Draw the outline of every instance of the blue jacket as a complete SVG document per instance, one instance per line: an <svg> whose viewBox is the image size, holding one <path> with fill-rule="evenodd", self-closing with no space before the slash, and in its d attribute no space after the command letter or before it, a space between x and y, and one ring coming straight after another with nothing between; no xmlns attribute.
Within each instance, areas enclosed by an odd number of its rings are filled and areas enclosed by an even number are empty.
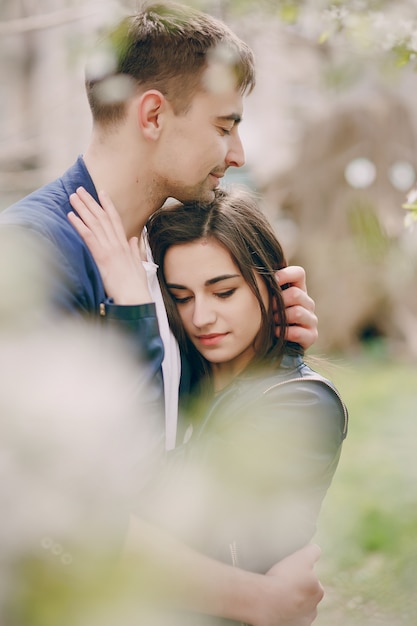
<svg viewBox="0 0 417 626"><path fill-rule="evenodd" d="M37 190L0 213L0 228L22 228L31 233L50 254L51 262L50 267L52 286L50 297L53 311L63 315L68 314L73 317L92 318L103 325L119 329L128 336L129 346L141 361L146 363L140 384L148 389L153 388L154 401L161 402L163 392L161 367L164 351L159 331L155 305L151 303L137 306L119 306L114 304L107 298L98 268L88 249L67 218L67 213L73 210L68 198L81 185L98 201L96 190L82 158L80 157L61 177Z"/></svg>

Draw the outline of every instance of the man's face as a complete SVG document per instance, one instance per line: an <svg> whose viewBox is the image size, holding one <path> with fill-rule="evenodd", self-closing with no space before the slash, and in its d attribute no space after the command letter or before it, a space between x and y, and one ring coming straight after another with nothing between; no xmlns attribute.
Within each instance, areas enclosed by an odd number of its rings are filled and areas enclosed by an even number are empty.
<svg viewBox="0 0 417 626"><path fill-rule="evenodd" d="M155 161L160 185L166 190L166 195L182 201L199 199L205 201L211 201L214 197L214 189L218 186L228 167L240 167L246 162L238 130L243 110L243 98L237 90L228 90L221 93L197 92L185 113L177 115L170 109L165 119L165 124L159 143L157 157Z"/></svg>

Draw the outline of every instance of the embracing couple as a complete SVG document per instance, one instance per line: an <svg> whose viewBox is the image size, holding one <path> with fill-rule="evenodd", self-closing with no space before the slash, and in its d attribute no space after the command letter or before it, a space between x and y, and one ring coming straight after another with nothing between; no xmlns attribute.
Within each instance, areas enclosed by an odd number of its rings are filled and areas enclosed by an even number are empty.
<svg viewBox="0 0 417 626"><path fill-rule="evenodd" d="M92 136L85 152L64 175L2 212L0 226L28 228L52 249L57 280L50 305L63 315L100 316L104 325L118 326L138 352L138 375L146 376L163 403L166 458L135 505L129 531L129 554L147 566L147 578L163 605L178 610L181 624L231 620L256 626L307 626L314 620L323 591L314 569L320 551L311 541L320 507L336 469L347 426L347 411L334 385L306 366L301 355L316 340L317 324L313 302L306 292L304 269L287 266L284 253L269 223L248 192L220 190L220 181L228 168L244 165L244 153L239 134L244 97L256 85L252 50L220 21L184 6L161 4L149 5L123 21L107 34L106 45L113 51L114 61L107 74L87 75L86 87L93 118ZM179 515L169 507L173 493Z"/></svg>

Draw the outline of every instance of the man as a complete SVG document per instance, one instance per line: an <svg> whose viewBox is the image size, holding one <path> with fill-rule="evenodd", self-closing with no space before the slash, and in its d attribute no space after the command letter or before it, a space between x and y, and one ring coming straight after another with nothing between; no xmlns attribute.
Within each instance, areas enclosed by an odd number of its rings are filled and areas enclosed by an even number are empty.
<svg viewBox="0 0 417 626"><path fill-rule="evenodd" d="M186 8L162 5L149 6L118 25L106 38L107 69L87 73L86 87L93 118L92 137L83 155L63 176L3 212L0 222L4 226L30 229L51 251L54 267L51 303L55 311L80 316L101 316L103 323L125 327L131 341L148 365L144 374L149 384L157 378L162 364L166 417L166 444L169 449L175 444L180 358L177 347L169 330L154 268L146 275L138 263L138 288L142 296L133 303L122 298L116 303L108 300L97 266L67 217L71 209L70 198L77 210L77 197L73 195L81 186L98 200L97 191L103 189L115 200L128 239L141 238L148 217L169 198L210 200L226 169L244 165L244 154L238 131L243 112L243 96L253 88L255 80L252 51L224 25L209 16ZM276 565L264 577L208 559L134 519L130 530L141 562L148 562L147 578L154 581L154 589L163 588L166 599L188 610L216 615L260 626L303 626L311 623L323 593L313 570L319 548L311 546ZM308 347L315 341L317 323L313 303L306 293L304 272L299 268L286 268L277 275L281 284L292 284L284 293L289 323L288 339ZM183 367L181 386L187 388L187 370ZM146 243L141 240L141 254L146 261ZM163 339L163 345L159 342L158 326Z"/></svg>

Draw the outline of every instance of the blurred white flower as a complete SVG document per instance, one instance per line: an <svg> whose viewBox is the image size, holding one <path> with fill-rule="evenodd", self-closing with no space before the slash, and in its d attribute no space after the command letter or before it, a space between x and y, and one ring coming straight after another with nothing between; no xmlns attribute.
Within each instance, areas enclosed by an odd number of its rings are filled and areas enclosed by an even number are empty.
<svg viewBox="0 0 417 626"><path fill-rule="evenodd" d="M0 508L2 512L0 531L0 621L5 624L5 605L26 586L40 607L48 603L48 596L56 588L60 593L73 594L72 601L81 613L86 609L78 602L85 576L91 585L101 578L105 559L117 557L123 545L130 511L141 488L151 473L158 434L158 426L146 401L146 390L141 390L141 404L133 392L141 372L117 337L104 338L87 326L64 324L48 330L23 334L0 333ZM58 568L53 576L54 583L44 581L42 571ZM24 563L32 563L27 580L21 570ZM31 579L33 567L38 571L39 587ZM20 610L25 611L24 600L17 600ZM59 610L65 611L65 600Z"/></svg>
<svg viewBox="0 0 417 626"><path fill-rule="evenodd" d="M417 189L415 186L407 195L407 201L401 206L408 211L404 219L404 224L406 228L410 230L414 229L415 225L417 221Z"/></svg>
<svg viewBox="0 0 417 626"><path fill-rule="evenodd" d="M229 47L219 44L211 50L207 57L208 63L203 79L204 85L207 90L213 93L225 93L234 89L236 85L236 76L235 71L236 55L234 51Z"/></svg>
<svg viewBox="0 0 417 626"><path fill-rule="evenodd" d="M126 503L141 478L135 475L135 470L147 455L153 436L153 424L147 421L146 404L140 406L132 391L139 373L137 367L114 338L106 342L89 328L64 324L45 333L41 332L18 338L1 337L0 366L0 472L2 476L0 491L2 522L0 530L0 549L3 555L10 553L13 557L39 545L46 536L89 540L102 530L106 532L119 523L120 506Z"/></svg>
<svg viewBox="0 0 417 626"><path fill-rule="evenodd" d="M85 75L87 80L95 81L100 80L110 75L114 74L117 68L117 58L115 50L109 46L102 46L92 53L86 63Z"/></svg>

